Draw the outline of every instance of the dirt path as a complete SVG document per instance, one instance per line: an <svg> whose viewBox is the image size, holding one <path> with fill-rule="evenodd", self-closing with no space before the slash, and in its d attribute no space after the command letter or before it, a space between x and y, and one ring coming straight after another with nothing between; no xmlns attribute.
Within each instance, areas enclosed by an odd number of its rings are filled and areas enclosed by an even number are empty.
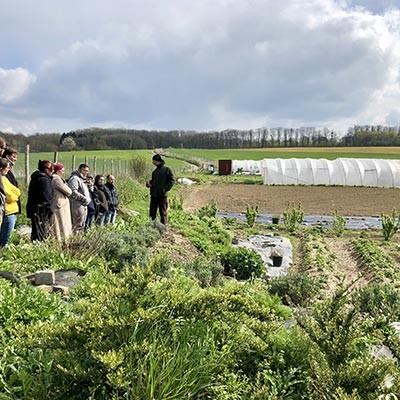
<svg viewBox="0 0 400 400"><path fill-rule="evenodd" d="M190 211L197 210L202 206L209 203L214 199L220 211L229 212L245 212L248 205L253 206L258 205L260 212L269 214L282 213L287 206L288 202L301 203L306 215L330 215L335 211L344 216L380 216L381 212L389 213L394 208L400 209L400 189L388 188L346 187L300 186L275 186L236 184L209 184L211 185L192 186L182 189L185 209Z"/></svg>

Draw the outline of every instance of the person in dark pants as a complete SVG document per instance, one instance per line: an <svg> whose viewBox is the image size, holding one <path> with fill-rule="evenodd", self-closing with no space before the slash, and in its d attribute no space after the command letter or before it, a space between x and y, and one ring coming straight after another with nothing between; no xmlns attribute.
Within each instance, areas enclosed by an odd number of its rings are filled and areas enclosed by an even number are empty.
<svg viewBox="0 0 400 400"><path fill-rule="evenodd" d="M27 217L31 219L32 227L31 240L33 241L37 240L42 241L46 240L49 234L50 222L54 210L53 207L54 190L52 182L52 163L47 160L40 160L38 166L38 170L34 172L31 176L28 192L28 198L26 207L27 213Z"/></svg>
<svg viewBox="0 0 400 400"><path fill-rule="evenodd" d="M150 189L150 195L151 195L149 216L152 220L156 220L157 214L157 210L159 210L160 218L161 223L165 225L167 222L167 213L168 205L167 194L174 184L174 177L171 169L166 166L164 161L159 154L155 154L152 158L152 163L157 167L152 173L152 179L146 182L146 186Z"/></svg>

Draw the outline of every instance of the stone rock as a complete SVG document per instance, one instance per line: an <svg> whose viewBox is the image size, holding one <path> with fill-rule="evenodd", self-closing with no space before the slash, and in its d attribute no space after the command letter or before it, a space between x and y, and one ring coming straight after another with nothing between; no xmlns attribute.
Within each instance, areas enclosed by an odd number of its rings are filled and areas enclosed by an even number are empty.
<svg viewBox="0 0 400 400"><path fill-rule="evenodd" d="M35 274L35 285L39 286L40 285L54 285L55 283L55 271L53 270L45 270L41 271L37 271Z"/></svg>
<svg viewBox="0 0 400 400"><path fill-rule="evenodd" d="M52 293L53 291L53 286L49 285L39 285L38 288L48 293Z"/></svg>
<svg viewBox="0 0 400 400"><path fill-rule="evenodd" d="M55 285L60 286L71 288L79 284L80 278L80 277L85 275L87 271L79 270L59 270L55 272Z"/></svg>
<svg viewBox="0 0 400 400"><path fill-rule="evenodd" d="M69 287L66 286L56 285L54 286L53 287L53 293L59 293L63 295L68 295L69 293Z"/></svg>

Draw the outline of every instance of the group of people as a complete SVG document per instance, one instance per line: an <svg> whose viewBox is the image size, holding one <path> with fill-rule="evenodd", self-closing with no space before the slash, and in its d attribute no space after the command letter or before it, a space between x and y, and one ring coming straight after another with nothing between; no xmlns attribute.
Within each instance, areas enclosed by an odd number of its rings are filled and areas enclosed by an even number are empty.
<svg viewBox="0 0 400 400"><path fill-rule="evenodd" d="M115 185L115 178L112 174L107 176L101 175L91 176L88 164L80 164L77 170L72 173L67 182L64 177L65 171L64 165L60 163L53 163L48 160L40 160L37 169L31 176L28 191L26 210L32 224L31 239L42 241L51 236L58 240L82 233L94 223L102 225L115 223L119 201L118 195ZM17 216L21 211L20 191L13 167L17 160L18 153L16 149L8 148L4 139L0 138L0 247L4 247L9 241L16 222ZM167 221L167 211L168 207L167 194L174 184L174 178L173 174L159 154L155 154L152 159L152 163L156 167L152 174L152 179L146 182L146 186L150 189L150 219L155 220L159 211L161 223L165 225Z"/></svg>
<svg viewBox="0 0 400 400"><path fill-rule="evenodd" d="M31 175L28 191L27 208L27 217L31 219L32 225L31 240L44 240L51 235L58 240L82 233L94 223L101 225L115 222L117 207L119 203L117 191L114 185L115 179L114 175L108 175L105 179L104 175L96 175L95 180L89 172L89 166L85 164L80 164L77 170L72 172L68 182L64 179L65 169L62 163L52 163L48 160L41 160L38 165L38 170Z"/></svg>

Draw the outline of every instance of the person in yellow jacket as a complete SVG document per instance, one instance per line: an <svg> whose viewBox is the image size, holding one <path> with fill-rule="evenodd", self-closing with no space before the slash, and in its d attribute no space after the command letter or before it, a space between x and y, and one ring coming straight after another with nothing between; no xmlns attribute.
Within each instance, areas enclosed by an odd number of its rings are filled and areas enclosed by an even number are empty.
<svg viewBox="0 0 400 400"><path fill-rule="evenodd" d="M4 189L5 195L4 214L0 232L0 247L4 247L8 242L10 240L11 234L15 226L17 215L19 211L19 207L18 202L20 195L20 190L10 182L6 176L10 169L10 165L7 159L1 158L0 161L0 166L1 178Z"/></svg>

